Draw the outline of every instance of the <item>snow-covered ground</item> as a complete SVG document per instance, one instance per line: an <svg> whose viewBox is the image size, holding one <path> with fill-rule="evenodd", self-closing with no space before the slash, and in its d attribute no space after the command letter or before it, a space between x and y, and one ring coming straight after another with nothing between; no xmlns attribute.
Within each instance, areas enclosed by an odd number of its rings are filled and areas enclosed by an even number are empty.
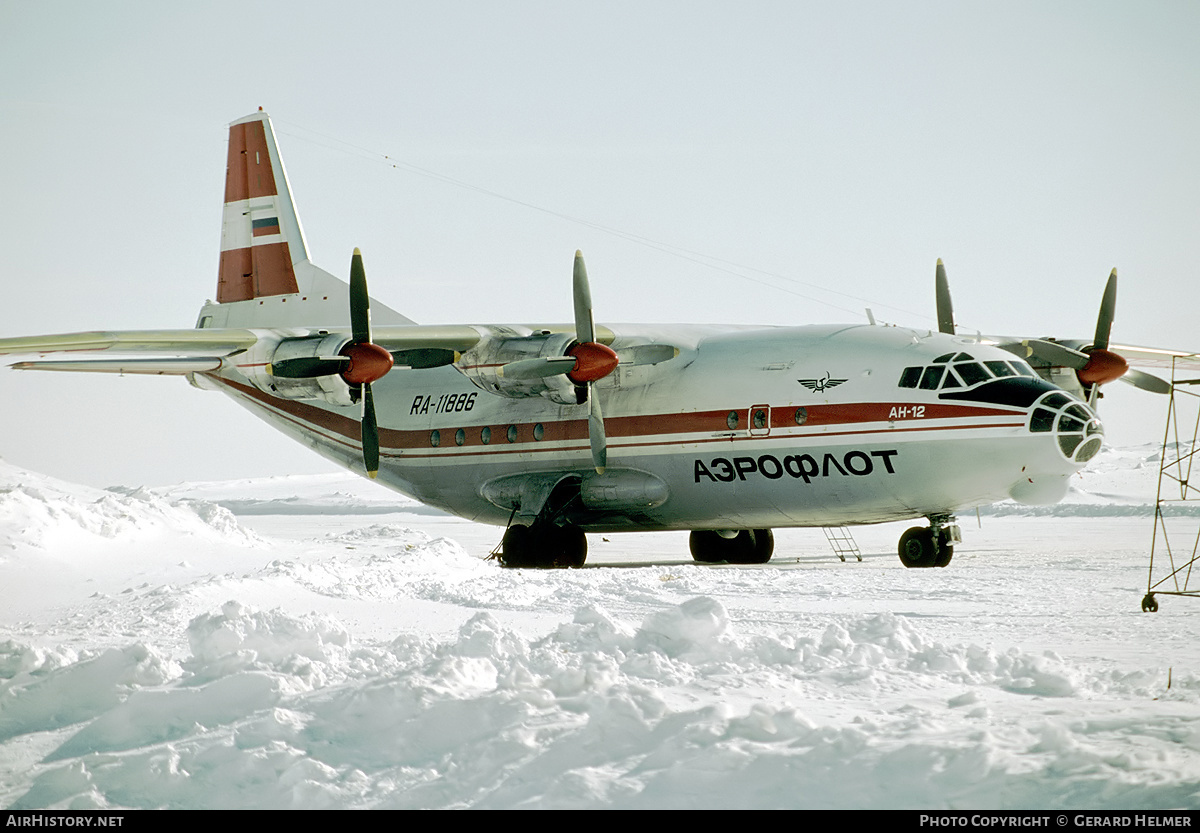
<svg viewBox="0 0 1200 833"><path fill-rule="evenodd" d="M68 484L0 463L0 805L11 808L639 807L1200 808L1200 600L1165 597L1157 615L1139 611L1146 587L1157 459L1150 447L1105 452L1052 516L1000 509L961 519L965 540L945 570L904 570L894 552L903 524L856 529L864 560L839 562L819 530L778 530L775 560L763 567L697 566L689 560L685 534L591 536L588 567L569 571L505 571L486 558L500 531L447 517L351 476L313 476L104 491Z"/></svg>

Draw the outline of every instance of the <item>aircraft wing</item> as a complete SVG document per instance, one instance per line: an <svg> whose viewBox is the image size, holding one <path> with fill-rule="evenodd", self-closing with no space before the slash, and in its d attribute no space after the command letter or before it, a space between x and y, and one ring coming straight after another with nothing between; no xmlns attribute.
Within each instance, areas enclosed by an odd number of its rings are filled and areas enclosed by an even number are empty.
<svg viewBox="0 0 1200 833"><path fill-rule="evenodd" d="M277 342L282 339L307 337L318 334L316 330L181 329L175 330L91 331L0 339L0 355L51 355L72 354L70 359L35 359L13 363L13 369L132 374L175 375L213 371L219 368L223 359L247 351L265 338ZM474 327L457 325L380 326L375 332L375 342L391 352L434 349L463 351L472 348L484 335ZM340 332L343 328L319 331L321 335Z"/></svg>
<svg viewBox="0 0 1200 833"><path fill-rule="evenodd" d="M1036 356L1043 351L1047 354L1040 358L1048 361L1056 357L1062 359L1062 366L1072 366L1072 361L1066 357L1066 352L1077 352L1090 346L1086 341L1073 339L1038 338L984 335L972 337L979 343L996 346L1024 357ZM1200 371L1200 353L1175 349L1118 344L1112 343L1108 348L1126 359L1130 366L1171 370L1173 362L1178 369ZM1055 347L1063 348L1061 357Z"/></svg>
<svg viewBox="0 0 1200 833"><path fill-rule="evenodd" d="M1125 358L1132 366L1148 367L1171 370L1173 363L1177 369L1181 369L1191 372L1200 372L1200 353L1193 353L1184 351L1115 344L1109 347Z"/></svg>

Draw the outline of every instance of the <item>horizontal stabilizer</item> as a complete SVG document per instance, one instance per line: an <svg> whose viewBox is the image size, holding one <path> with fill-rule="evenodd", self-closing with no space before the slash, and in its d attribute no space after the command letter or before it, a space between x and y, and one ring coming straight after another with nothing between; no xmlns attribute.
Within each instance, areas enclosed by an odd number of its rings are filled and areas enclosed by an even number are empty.
<svg viewBox="0 0 1200 833"><path fill-rule="evenodd" d="M0 355L85 351L144 352L157 352L173 356L183 354L226 355L253 346L259 338L253 331L242 329L174 330L93 331L0 339Z"/></svg>

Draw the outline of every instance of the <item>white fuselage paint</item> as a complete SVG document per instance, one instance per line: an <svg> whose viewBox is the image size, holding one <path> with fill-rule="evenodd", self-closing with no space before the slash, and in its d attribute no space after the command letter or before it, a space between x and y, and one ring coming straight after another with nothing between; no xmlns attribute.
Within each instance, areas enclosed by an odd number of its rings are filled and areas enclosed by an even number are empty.
<svg viewBox="0 0 1200 833"><path fill-rule="evenodd" d="M1065 493L1068 476L1084 466L1060 452L1055 431L1030 432L1031 406L943 398L946 392L898 385L905 368L930 365L937 357L965 350L978 360L1013 361L1012 355L956 336L875 326L761 328L613 325L615 349L628 342L664 341L680 347L680 356L657 365L622 367L595 385L606 418L609 478L626 472L666 486L666 499L656 504L589 513L577 521L586 530L759 528L873 523L953 513L1011 497L1031 503L1055 502ZM510 398L484 391L452 366L423 370L395 370L373 385L381 436L381 481L393 489L463 517L502 525L513 510L484 498L485 485L505 476L572 473L585 480L595 478L587 439L587 406L556 404L541 396ZM358 407L274 399L248 384L232 367L210 380L280 429L345 467L362 471ZM1027 380L1049 392L1057 389L1039 380Z"/></svg>

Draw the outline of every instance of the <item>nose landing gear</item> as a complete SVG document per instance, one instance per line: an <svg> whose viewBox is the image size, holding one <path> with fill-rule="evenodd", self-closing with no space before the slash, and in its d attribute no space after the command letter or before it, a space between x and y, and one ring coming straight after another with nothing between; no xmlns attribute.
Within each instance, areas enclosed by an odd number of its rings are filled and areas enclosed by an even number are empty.
<svg viewBox="0 0 1200 833"><path fill-rule="evenodd" d="M901 562L906 568L918 568L946 567L953 557L953 545L961 542L961 532L952 515L935 515L930 517L930 527L913 527L906 531L900 539L898 550Z"/></svg>

